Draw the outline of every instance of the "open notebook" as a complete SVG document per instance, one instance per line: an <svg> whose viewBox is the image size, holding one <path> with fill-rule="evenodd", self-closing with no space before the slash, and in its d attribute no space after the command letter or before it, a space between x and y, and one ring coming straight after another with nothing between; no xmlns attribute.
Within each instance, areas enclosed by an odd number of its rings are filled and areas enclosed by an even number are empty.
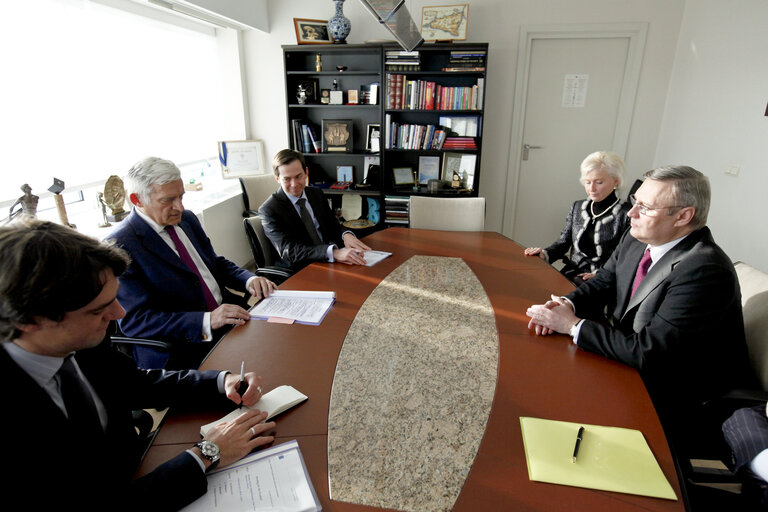
<svg viewBox="0 0 768 512"><path fill-rule="evenodd" d="M207 434L208 430L219 423L231 421L237 418L247 410L257 409L268 413L268 417L263 421L266 421L279 414L308 399L308 397L287 384L276 388L264 394L254 406L238 408L216 421L202 426L200 432L204 438Z"/></svg>

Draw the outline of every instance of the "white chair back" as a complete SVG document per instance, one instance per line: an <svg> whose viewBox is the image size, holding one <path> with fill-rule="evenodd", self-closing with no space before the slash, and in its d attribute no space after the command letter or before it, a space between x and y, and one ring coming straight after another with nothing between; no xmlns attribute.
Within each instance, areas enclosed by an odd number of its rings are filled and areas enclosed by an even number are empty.
<svg viewBox="0 0 768 512"><path fill-rule="evenodd" d="M761 271L743 262L736 262L734 266L737 273L742 295L742 303L747 346L752 367L763 389L768 391L768 274Z"/></svg>
<svg viewBox="0 0 768 512"><path fill-rule="evenodd" d="M467 198L411 196L410 201L410 227L418 229L443 230L448 231L483 231L485 215L485 197L467 197Z"/></svg>
<svg viewBox="0 0 768 512"><path fill-rule="evenodd" d="M240 178L241 186L243 190L243 198L245 210L257 211L261 205L279 186L275 179L274 174L270 174L242 177Z"/></svg>

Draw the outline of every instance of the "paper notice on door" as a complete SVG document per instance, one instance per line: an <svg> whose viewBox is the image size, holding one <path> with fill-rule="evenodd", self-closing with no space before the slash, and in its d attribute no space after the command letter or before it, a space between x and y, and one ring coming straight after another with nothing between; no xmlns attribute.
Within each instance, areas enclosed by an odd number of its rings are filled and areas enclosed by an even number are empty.
<svg viewBox="0 0 768 512"><path fill-rule="evenodd" d="M566 74L564 81L562 107L567 108L581 108L585 107L587 94L587 90L589 74Z"/></svg>

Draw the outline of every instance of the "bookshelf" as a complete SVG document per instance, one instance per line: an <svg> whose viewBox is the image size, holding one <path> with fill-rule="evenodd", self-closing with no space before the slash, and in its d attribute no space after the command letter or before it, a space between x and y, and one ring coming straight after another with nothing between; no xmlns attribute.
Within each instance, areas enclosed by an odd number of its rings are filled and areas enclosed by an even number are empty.
<svg viewBox="0 0 768 512"><path fill-rule="evenodd" d="M423 45L413 52L405 52L397 45L368 44L283 46L284 57L288 138L291 147L303 153L308 164L311 184L324 188L334 207L338 206L345 195L362 195L363 215L367 215L369 199L378 201L379 225L407 225L408 198L413 195L458 196L477 196L480 180L488 43L435 43ZM339 190L328 187L337 181L337 168L352 166L353 183L362 184L367 169L377 161L380 171L374 180L368 180L368 187ZM440 189L429 188L427 178L440 180ZM410 169L413 178L409 184L402 181ZM319 53L322 68L316 68Z"/></svg>

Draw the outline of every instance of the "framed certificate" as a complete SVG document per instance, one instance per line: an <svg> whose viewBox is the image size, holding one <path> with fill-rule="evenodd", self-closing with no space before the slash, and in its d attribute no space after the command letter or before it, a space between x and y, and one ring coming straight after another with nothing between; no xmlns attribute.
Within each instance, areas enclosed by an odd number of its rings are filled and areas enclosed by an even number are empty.
<svg viewBox="0 0 768 512"><path fill-rule="evenodd" d="M399 167L397 168L393 168L393 178L395 186L405 186L414 184L414 176L412 168L408 167Z"/></svg>
<svg viewBox="0 0 768 512"><path fill-rule="evenodd" d="M221 141L218 143L219 149L219 159L222 166L222 177L226 179L263 174L267 173L264 158L264 145L262 140L246 140L244 141Z"/></svg>
<svg viewBox="0 0 768 512"><path fill-rule="evenodd" d="M430 179L440 179L440 157L436 156L419 156L419 165L418 172L419 184L427 185Z"/></svg>

